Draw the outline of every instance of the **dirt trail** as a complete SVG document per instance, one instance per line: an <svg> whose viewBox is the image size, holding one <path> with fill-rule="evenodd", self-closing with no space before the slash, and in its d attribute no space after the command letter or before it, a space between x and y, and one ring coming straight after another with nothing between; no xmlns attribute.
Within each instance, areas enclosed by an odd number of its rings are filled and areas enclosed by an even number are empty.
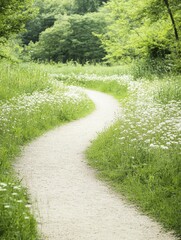
<svg viewBox="0 0 181 240"><path fill-rule="evenodd" d="M152 240L172 240L176 238L162 231L159 225L140 213L134 208L125 203L121 198L114 193L103 183L97 180L95 176L95 172L86 164L83 153L90 143L90 141L96 137L98 131L102 131L104 127L109 125L114 119L119 107L117 101L105 94L93 91L86 90L87 94L96 103L96 110L90 115L80 120L75 121L55 129L45 134L30 144L25 148L21 157L17 161L15 168L19 173L28 188L35 206L36 206L40 230L44 235L43 239L54 240Z"/></svg>

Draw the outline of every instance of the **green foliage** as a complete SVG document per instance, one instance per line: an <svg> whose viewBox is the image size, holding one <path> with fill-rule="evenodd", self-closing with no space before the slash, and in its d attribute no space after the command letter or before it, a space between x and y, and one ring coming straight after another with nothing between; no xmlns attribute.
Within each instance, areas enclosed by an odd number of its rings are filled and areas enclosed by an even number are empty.
<svg viewBox="0 0 181 240"><path fill-rule="evenodd" d="M23 239L38 240L38 234L36 226L36 222L29 210L30 204L27 195L25 195L25 190L20 186L20 182L16 180L16 182L10 175L9 177L5 176L2 179L2 175L0 178L0 233L0 240L13 239L11 240ZM8 182L6 181L8 177Z"/></svg>
<svg viewBox="0 0 181 240"><path fill-rule="evenodd" d="M74 5L75 13L80 14L84 14L88 12L96 12L101 5L105 2L107 1L105 0L106 1L102 0L75 0L75 1Z"/></svg>
<svg viewBox="0 0 181 240"><path fill-rule="evenodd" d="M166 104L170 102L171 101L181 101L181 76L175 76L171 78L171 80L167 78L163 78L161 83L157 90L157 94L155 95L155 99L160 102Z"/></svg>
<svg viewBox="0 0 181 240"><path fill-rule="evenodd" d="M0 4L0 43L4 42L5 39L9 38L9 36L13 33L18 33L21 29L25 23L32 15L33 11L32 6L32 0L25 0L21 1L21 3L17 0L10 0L6 1L2 0Z"/></svg>
<svg viewBox="0 0 181 240"><path fill-rule="evenodd" d="M163 61L171 63L178 64L176 59L179 59L180 43L180 39L179 41L175 39L175 34L172 22L166 6L163 1L151 0L147 1L139 0L140 1L130 0L126 1L122 0L111 0L106 6L104 11L107 11L110 23L105 34L101 35L100 38L108 54L107 53L106 59L110 62L123 60L128 61L135 59L160 59ZM170 8L175 21L175 25L180 36L180 31L181 27L180 22L181 10L179 1L175 0L170 2Z"/></svg>
<svg viewBox="0 0 181 240"><path fill-rule="evenodd" d="M31 41L35 43L36 42L39 40L39 36L41 32L54 25L54 23L56 20L57 16L64 13L63 4L64 3L60 4L59 2L53 1L47 1L49 0L44 1L36 0L34 4L34 5L38 10L36 17L35 17L26 23L26 33L25 31L22 35L21 33L21 37L23 44L24 44L28 45Z"/></svg>
<svg viewBox="0 0 181 240"><path fill-rule="evenodd" d="M101 63L91 64L87 63L83 65L79 63L71 61L65 64L61 63L55 64L56 63L47 64L46 67L48 72L52 74L59 75L57 76L64 75L66 80L67 77L67 80L71 78L76 78L76 80L78 76L83 75L84 77L87 75L95 76L99 76L101 78L109 77L110 75L112 78L112 75L125 75L130 73L130 67L127 65L122 65L108 66L107 64Z"/></svg>
<svg viewBox="0 0 181 240"><path fill-rule="evenodd" d="M22 0L21 2L17 0L7 0L9 1L2 0L0 3L0 59L3 58L7 58L12 60L16 60L17 54L20 48L18 43L17 40L14 35L20 32L23 28L27 20L29 20L33 15L35 11L35 10L32 6L33 0Z"/></svg>
<svg viewBox="0 0 181 240"><path fill-rule="evenodd" d="M62 15L67 14L65 15L78 14L84 14L88 12L93 12L97 11L99 6L102 4L102 0L89 0L85 1L79 0L63 0L65 1L55 0L51 1L49 0L39 1L41 0L36 0L34 4L35 7L40 10L37 13L36 17L27 22L26 27L26 32L24 32L21 36L23 43L24 44L28 45L31 41L35 43L39 40L39 38L40 34L48 28L54 25L54 22Z"/></svg>
<svg viewBox="0 0 181 240"><path fill-rule="evenodd" d="M174 68L173 64L169 61L163 61L163 60L159 58L155 59L146 58L146 59L133 60L129 65L130 73L133 77L136 81L136 79L145 78L151 80L152 80L158 77L161 79L165 77L166 74L170 75L173 74L173 68Z"/></svg>
<svg viewBox="0 0 181 240"><path fill-rule="evenodd" d="M175 148L167 154L163 151L156 151L150 152L146 150L144 146L142 146L140 141L131 143L131 146L123 140L124 144L121 143L120 138L126 138L126 134L121 134L122 129L121 122L111 127L110 129L103 133L94 141L87 153L90 165L97 169L100 177L109 182L117 191L122 193L130 200L137 203L143 210L153 216L167 227L174 230L180 235L180 190L179 181L180 175L179 171L180 167L178 153L179 149ZM123 129L127 131L131 130L127 128ZM134 135L129 140L133 139Z"/></svg>
<svg viewBox="0 0 181 240"><path fill-rule="evenodd" d="M41 34L39 42L30 45L28 49L31 53L33 59L44 61L66 62L71 60L79 62L83 64L87 61L94 62L100 61L100 60L105 54L100 42L100 40L92 33L100 33L104 30L105 22L103 15L96 13L91 13L82 16L80 15L63 16L58 20L55 23L53 27L47 29Z"/></svg>
<svg viewBox="0 0 181 240"><path fill-rule="evenodd" d="M48 81L48 74L44 71L44 67L39 66L34 64L26 65L16 63L11 63L7 61L1 61L0 64L0 70L1 68L0 75L0 101L5 101L12 98L22 94L31 94L35 91L42 91L47 88L49 84Z"/></svg>
<svg viewBox="0 0 181 240"><path fill-rule="evenodd" d="M127 90L128 92L127 85L125 84L121 84L117 81L116 81L114 75L113 77L103 76L98 77L100 76L94 74L90 75L84 74L86 75L80 74L68 74L70 75L57 74L56 78L60 81L64 82L64 84L69 85L79 86L107 93L112 95L119 100L127 96Z"/></svg>
<svg viewBox="0 0 181 240"><path fill-rule="evenodd" d="M19 61L19 57L21 54L23 50L24 49L20 46L19 41L17 38L12 36L13 37L10 37L7 41L2 44L0 42L0 59L3 58L5 58L11 60L13 62L17 62Z"/></svg>

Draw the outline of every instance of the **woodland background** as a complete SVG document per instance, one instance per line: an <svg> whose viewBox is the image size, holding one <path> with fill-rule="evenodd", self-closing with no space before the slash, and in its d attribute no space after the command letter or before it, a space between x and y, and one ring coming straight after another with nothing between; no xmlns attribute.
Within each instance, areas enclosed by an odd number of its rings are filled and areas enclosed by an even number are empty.
<svg viewBox="0 0 181 240"><path fill-rule="evenodd" d="M108 64L119 63L125 63L135 62L145 66L152 66L152 70L157 71L157 67L160 72L167 71L181 71L180 48L181 22L181 2L177 0L170 1L166 0L112 0L108 1L96 0L46 0L42 1L38 0L24 0L20 2L17 0L1 0L0 9L0 54L1 58L9 58L13 59L20 58L26 61L32 60L44 62L50 61L67 63L69 60L83 64L87 62L91 63L104 62Z"/></svg>

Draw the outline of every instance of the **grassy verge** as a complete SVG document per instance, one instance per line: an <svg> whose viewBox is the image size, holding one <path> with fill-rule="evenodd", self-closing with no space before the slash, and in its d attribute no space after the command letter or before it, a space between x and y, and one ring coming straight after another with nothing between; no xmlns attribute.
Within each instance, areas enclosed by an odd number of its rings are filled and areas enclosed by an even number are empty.
<svg viewBox="0 0 181 240"><path fill-rule="evenodd" d="M41 91L45 89L50 85L47 72L45 71L46 67L44 65L32 64L17 64L9 62L0 62L0 70L1 68L0 75L0 101L5 101L12 98L13 97L19 96L21 94L31 94L35 91Z"/></svg>
<svg viewBox="0 0 181 240"><path fill-rule="evenodd" d="M33 211L29 198L26 191L22 186L12 168L12 164L14 159L20 151L21 146L51 128L86 115L94 109L94 105L79 88L65 86L61 83L49 78L44 66L32 64L13 65L9 63L1 63L0 64L0 239L5 240L9 239L14 240L21 239L36 240L40 238L37 229L37 225L32 213Z"/></svg>
<svg viewBox="0 0 181 240"><path fill-rule="evenodd" d="M79 86L99 91L110 94L116 98L116 99L120 100L126 97L128 93L128 87L127 82L128 76L122 75L124 76L118 77L118 75L106 76L105 75L101 76L94 74L88 75L90 74L77 74L79 75L73 74L66 75L62 74L57 74L55 77L60 81L67 85L72 85Z"/></svg>
<svg viewBox="0 0 181 240"><path fill-rule="evenodd" d="M90 165L94 167L98 170L99 176L109 182L117 191L122 193L130 200L135 203L144 211L162 223L167 228L175 231L178 236L181 236L181 217L180 212L181 208L180 203L181 196L180 189L181 178L180 149L181 142L180 133L180 114L181 102L180 93L181 85L175 78L168 81L155 81L151 82L146 81L130 82L131 90L128 98L124 100L124 104L123 115L117 123L105 132L100 134L87 151L87 155Z"/></svg>

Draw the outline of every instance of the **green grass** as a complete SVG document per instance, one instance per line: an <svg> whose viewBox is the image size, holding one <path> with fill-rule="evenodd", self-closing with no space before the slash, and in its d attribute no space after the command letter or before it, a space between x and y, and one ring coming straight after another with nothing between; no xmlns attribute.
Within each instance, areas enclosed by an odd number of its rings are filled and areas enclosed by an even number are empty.
<svg viewBox="0 0 181 240"><path fill-rule="evenodd" d="M54 80L49 81L48 73L45 66L41 65L29 64L13 65L7 62L3 63L1 61L0 66L0 115L0 239L5 240L9 239L14 240L24 239L32 240L36 240L40 238L38 233L36 221L30 210L31 208L29 197L25 189L21 186L21 182L17 177L13 170L12 165L15 158L20 152L22 146L31 140L40 135L44 132L56 126L84 116L89 113L95 108L93 104L77 87L71 88L67 87Z"/></svg>
<svg viewBox="0 0 181 240"><path fill-rule="evenodd" d="M137 82L138 85L129 97L125 100L123 109L124 115L117 123L105 132L99 135L88 150L87 155L89 163L98 170L99 176L107 181L118 191L124 194L130 200L135 203L144 211L162 223L167 228L175 231L180 236L181 225L180 204L181 195L180 190L181 177L180 150L181 139L179 134L180 110L181 106L179 100L177 92L179 88L175 88L175 80L169 82L169 88L165 87L167 83L156 80L150 83L149 81ZM161 95L159 89L164 89ZM168 90L170 94L167 94Z"/></svg>
<svg viewBox="0 0 181 240"><path fill-rule="evenodd" d="M99 76L103 76L122 75L126 75L130 73L130 68L131 66L125 64L123 65L108 66L104 64L97 64L93 65L87 64L83 65L76 63L70 62L66 64L60 64L62 63L56 64L47 64L46 67L47 71L54 74L54 73L66 75L68 76L73 74L75 75L86 74L90 75L94 74Z"/></svg>
<svg viewBox="0 0 181 240"><path fill-rule="evenodd" d="M175 147L167 152L158 150L151 151L140 141L128 144L128 140L123 142L119 139L127 136L120 133L123 131L122 124L120 121L105 132L99 135L99 136L92 144L87 152L87 156L90 165L98 170L98 174L100 178L105 180L115 188L115 190L125 195L127 199L135 203L145 212L163 224L166 228L174 230L180 236L180 199L181 199L179 178L181 178L180 172L179 153L179 148Z"/></svg>
<svg viewBox="0 0 181 240"><path fill-rule="evenodd" d="M6 61L1 61L0 64L0 100L3 101L19 95L24 93L25 94L31 94L35 91L41 91L47 88L49 84L48 81L48 74L45 70L45 66L31 63L32 64L23 64L13 63Z"/></svg>
<svg viewBox="0 0 181 240"><path fill-rule="evenodd" d="M111 95L115 97L115 98L119 100L127 96L127 85L118 83L116 80L111 80L102 82L101 80L97 81L98 80L86 80L86 82L83 78L81 79L76 79L75 75L74 77L69 76L69 78L66 77L68 76L61 77L63 76L59 76L58 79L59 80L63 82L67 85L71 85L78 86L95 90L110 94Z"/></svg>
<svg viewBox="0 0 181 240"><path fill-rule="evenodd" d="M159 85L157 95L156 94L155 99L159 101L164 104L166 104L170 101L181 101L181 76L176 76L174 77L168 78L168 77L165 79L163 78Z"/></svg>

